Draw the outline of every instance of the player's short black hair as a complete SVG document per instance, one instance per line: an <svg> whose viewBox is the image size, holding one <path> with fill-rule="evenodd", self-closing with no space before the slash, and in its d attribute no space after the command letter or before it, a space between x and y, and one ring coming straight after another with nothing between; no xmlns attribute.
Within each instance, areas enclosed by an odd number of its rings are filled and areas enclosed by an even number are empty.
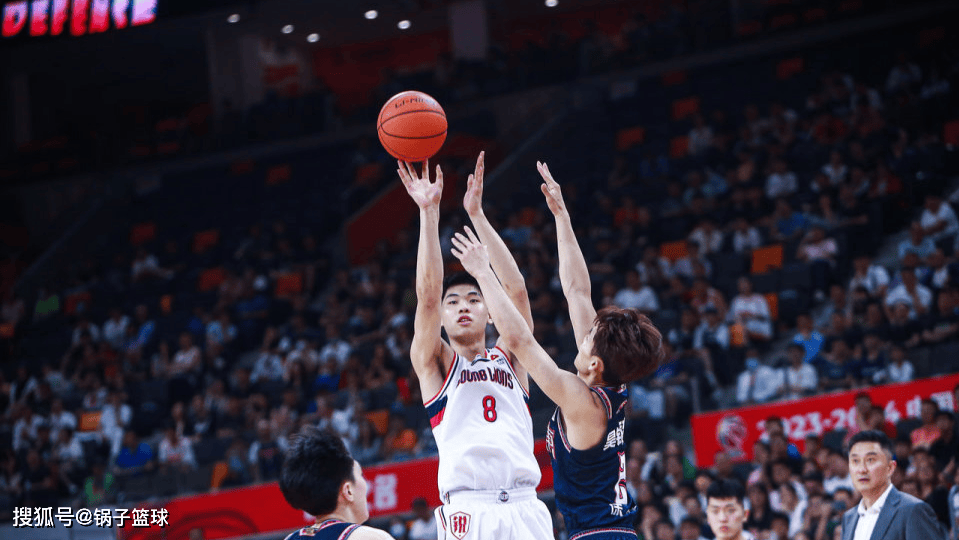
<svg viewBox="0 0 959 540"><path fill-rule="evenodd" d="M454 286L461 285L471 285L480 290L479 284L473 276L466 272L454 272L444 278L441 298L445 298L448 289Z"/></svg>
<svg viewBox="0 0 959 540"><path fill-rule="evenodd" d="M741 483L735 480L721 479L712 483L707 490L706 496L707 502L711 499L735 499L740 505L744 504L745 495L745 491Z"/></svg>
<svg viewBox="0 0 959 540"><path fill-rule="evenodd" d="M886 434L881 431L875 430L866 430L856 434L851 438L847 447L847 455L854 445L861 442L873 442L878 443L882 450L886 452L893 459L895 459L895 453L892 441Z"/></svg>
<svg viewBox="0 0 959 540"><path fill-rule="evenodd" d="M291 506L315 516L319 516L331 513L336 510L340 490L344 482L354 481L354 460L340 437L328 431L322 431L313 426L306 426L298 433L285 457L279 483L282 494Z"/></svg>

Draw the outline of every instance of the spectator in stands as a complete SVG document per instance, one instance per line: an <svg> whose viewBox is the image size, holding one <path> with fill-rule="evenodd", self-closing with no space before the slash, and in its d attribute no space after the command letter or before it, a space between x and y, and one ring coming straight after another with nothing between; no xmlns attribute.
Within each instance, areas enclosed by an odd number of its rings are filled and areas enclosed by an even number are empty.
<svg viewBox="0 0 959 540"><path fill-rule="evenodd" d="M834 187L843 184L847 177L849 170L844 161L842 154L837 150L833 150L830 154L829 162L822 166L821 171L828 180L829 184Z"/></svg>
<svg viewBox="0 0 959 540"><path fill-rule="evenodd" d="M867 330L873 330L878 329L882 331L888 339L893 343L901 345L907 348L912 348L919 344L923 328L920 320L910 319L910 306L905 302L898 302L892 307L889 323L884 325L880 324L867 328ZM870 311L878 312L878 308Z"/></svg>
<svg viewBox="0 0 959 540"><path fill-rule="evenodd" d="M0 323L10 324L12 327L16 328L25 315L25 304L22 298L15 295L12 288L7 288L3 294L3 301L0 305Z"/></svg>
<svg viewBox="0 0 959 540"><path fill-rule="evenodd" d="M114 475L105 468L104 464L100 461L95 461L92 466L92 473L85 479L81 500L84 507L90 508L98 507L105 504L111 504L115 501L116 493L116 484Z"/></svg>
<svg viewBox="0 0 959 540"><path fill-rule="evenodd" d="M932 307L933 294L930 289L919 283L914 268L903 268L900 272L901 283L889 291L885 298L885 303L888 318L892 318L891 309L898 303L905 303L910 307L909 318L915 320L929 312Z"/></svg>
<svg viewBox="0 0 959 540"><path fill-rule="evenodd" d="M168 422L165 430L165 434L159 445L159 461L162 473L166 474L177 471L188 472L196 467L192 444L190 440L177 434L175 426L172 422Z"/></svg>
<svg viewBox="0 0 959 540"><path fill-rule="evenodd" d="M739 293L733 300L730 310L730 320L743 328L746 337L749 342L768 342L772 337L773 333L771 316L769 307L765 297L753 291L751 278L744 276L739 278L737 282Z"/></svg>
<svg viewBox="0 0 959 540"><path fill-rule="evenodd" d="M712 129L706 122L704 118L701 114L696 114L693 119L693 127L688 134L688 143L690 156L699 156L706 153L712 144L713 140L713 134Z"/></svg>
<svg viewBox="0 0 959 540"><path fill-rule="evenodd" d="M415 498L412 504L412 509L414 518L410 525L408 540L434 540L437 536L437 529L436 520L427 503L426 499L422 498Z"/></svg>
<svg viewBox="0 0 959 540"><path fill-rule="evenodd" d="M350 446L351 452L355 459L363 465L370 465L380 460L382 440L372 422L366 418L362 418L357 421L358 427L358 431L356 439Z"/></svg>
<svg viewBox="0 0 959 540"><path fill-rule="evenodd" d="M127 328L130 324L130 320L119 308L115 307L110 310L110 316L108 320L103 323L103 339L115 350L120 350L124 343L127 332Z"/></svg>
<svg viewBox="0 0 959 540"><path fill-rule="evenodd" d="M947 241L950 247L954 241L959 230L959 220L948 202L944 201L941 197L935 194L926 195L924 210L920 218L920 224L925 235L938 244L942 241Z"/></svg>
<svg viewBox="0 0 959 540"><path fill-rule="evenodd" d="M913 430L910 437L914 451L918 449L929 449L934 443L941 436L941 432L936 420L937 415L940 411L938 404L934 401L930 399L924 399L921 403L920 412L921 426Z"/></svg>
<svg viewBox="0 0 959 540"><path fill-rule="evenodd" d="M940 410L936 416L936 423L941 435L929 448L929 452L935 460L937 469L944 472L948 475L956 466L956 460L959 455L959 437L957 437L955 430L955 418L952 412L944 410Z"/></svg>
<svg viewBox="0 0 959 540"><path fill-rule="evenodd" d="M112 456L118 452L123 439L124 431L130 426L133 419L133 412L131 407L125 403L125 395L120 391L114 390L109 393L108 402L102 407L99 425L100 432L103 439L109 446Z"/></svg>
<svg viewBox="0 0 959 540"><path fill-rule="evenodd" d="M809 221L807 217L800 212L794 210L786 198L781 198L776 201L775 211L770 222L770 237L777 241L786 241L801 237L805 232L809 225Z"/></svg>
<svg viewBox="0 0 959 540"><path fill-rule="evenodd" d="M640 279L639 272L631 269L626 274L626 285L618 291L613 299L615 305L620 307L636 309L648 315L659 311L659 304L654 291L648 284L643 284Z"/></svg>
<svg viewBox="0 0 959 540"><path fill-rule="evenodd" d="M133 430L127 430L124 435L123 444L119 450L115 455L113 471L119 475L129 475L138 474L145 471L152 471L155 466L153 449L148 443L139 441L136 434Z"/></svg>
<svg viewBox="0 0 959 540"><path fill-rule="evenodd" d="M695 278L695 263L700 263L705 267L707 276L711 275L712 268L711 264L701 252L700 245L696 242L691 240L687 242L687 254L676 261L672 268L672 272L680 276L690 279Z"/></svg>
<svg viewBox="0 0 959 540"><path fill-rule="evenodd" d="M731 227L732 231L731 236L732 248L737 253L744 254L748 254L762 246L762 239L758 230L755 226L750 225L746 218L740 217L735 220Z"/></svg>
<svg viewBox="0 0 959 540"><path fill-rule="evenodd" d="M905 52L899 52L896 57L896 62L888 74L885 87L887 94L894 94L907 91L919 85L922 81L921 71L918 65L911 61Z"/></svg>
<svg viewBox="0 0 959 540"><path fill-rule="evenodd" d="M784 399L797 399L811 395L816 392L818 385L818 375L813 365L805 361L805 349L801 344L791 343L787 349L787 355L788 365L783 368L783 383L780 389L781 394Z"/></svg>
<svg viewBox="0 0 959 540"><path fill-rule="evenodd" d="M922 261L922 265L917 270L917 276L922 284L937 292L941 290L949 284L950 278L950 268L949 261L941 248L936 248L932 253Z"/></svg>
<svg viewBox="0 0 959 540"><path fill-rule="evenodd" d="M643 251L642 259L637 263L635 268L639 272L642 281L654 287L661 287L665 285L668 279L672 274L672 268L669 262L666 258L660 256L655 246L647 246Z"/></svg>
<svg viewBox="0 0 959 540"><path fill-rule="evenodd" d="M265 334L262 346L249 379L253 383L257 383L261 381L273 381L278 382L283 380L285 370L282 359L279 353L278 341L273 328L269 328Z"/></svg>
<svg viewBox="0 0 959 540"><path fill-rule="evenodd" d="M842 340L834 340L829 353L821 356L817 366L820 375L819 382L819 387L821 391L849 390L855 382L855 369L852 351L847 343Z"/></svg>
<svg viewBox="0 0 959 540"><path fill-rule="evenodd" d="M812 318L807 312L796 317L796 328L797 332L793 338L793 342L803 346L805 352L804 361L812 363L819 355L824 342L824 336L819 332L814 330Z"/></svg>
<svg viewBox="0 0 959 540"><path fill-rule="evenodd" d="M908 238L900 242L898 249L898 257L901 261L909 252L917 255L920 259L924 259L933 253L936 246L932 239L926 236L925 230L920 222L913 222L910 227L909 236Z"/></svg>
<svg viewBox="0 0 959 540"><path fill-rule="evenodd" d="M321 363L325 362L330 358L334 358L341 369L344 366L352 351L350 343L346 340L342 339L340 329L336 324L327 324L325 328L326 330L326 343L320 351L319 360Z"/></svg>
<svg viewBox="0 0 959 540"><path fill-rule="evenodd" d="M721 252L724 241L724 237L722 231L717 228L715 222L711 219L706 219L702 220L687 238L702 248L703 253L707 255Z"/></svg>
<svg viewBox="0 0 959 540"><path fill-rule="evenodd" d="M172 277L173 273L169 270L160 267L159 262L156 256L147 252L145 248L139 248L131 266L131 280L135 283L142 282L154 279L168 279Z"/></svg>
<svg viewBox="0 0 959 540"><path fill-rule="evenodd" d="M851 491L853 489L853 485L848 466L848 462L842 452L836 449L830 449L824 473L823 487L826 493L833 495L838 489L847 489Z"/></svg>
<svg viewBox="0 0 959 540"><path fill-rule="evenodd" d="M207 344L216 344L224 346L229 346L237 336L238 330L231 320L229 312L225 310L220 310L217 314L215 319L210 321L206 326L205 331L206 340Z"/></svg>
<svg viewBox="0 0 959 540"><path fill-rule="evenodd" d="M51 432L51 436L54 440L58 440L60 431L66 429L75 430L77 426L77 420L75 415L68 411L64 410L62 398L54 398L52 401L50 414L48 416L47 420L49 424Z"/></svg>
<svg viewBox="0 0 959 540"><path fill-rule="evenodd" d="M81 315L78 319L72 333L72 344L75 346L79 345L81 341L81 336L86 334L94 344L100 342L101 336L100 329L87 318Z"/></svg>
<svg viewBox="0 0 959 540"><path fill-rule="evenodd" d="M172 359L162 358L163 362L168 362L169 392L171 401L188 401L196 391L200 378L202 366L202 356L199 348L194 344L193 337L189 332L182 332L179 337L179 347Z"/></svg>
<svg viewBox="0 0 959 540"><path fill-rule="evenodd" d="M833 268L835 267L838 248L836 241L832 238L827 237L824 228L815 225L801 241L796 254L797 259L811 265L812 277L812 289L820 299L824 298L833 280Z"/></svg>
<svg viewBox="0 0 959 540"><path fill-rule="evenodd" d="M707 306L703 311L703 319L696 331L693 342L693 348L701 350L709 350L713 355L717 351L725 351L729 349L730 345L730 336L728 326L723 322L718 309L712 306Z"/></svg>
<svg viewBox="0 0 959 540"><path fill-rule="evenodd" d="M745 364L746 370L739 374L737 385L737 402L742 405L765 403L781 392L782 377L777 371L770 367L760 363L756 349L750 349L747 353Z"/></svg>
<svg viewBox="0 0 959 540"><path fill-rule="evenodd" d="M848 289L852 292L859 287L864 287L865 289L872 298L883 298L885 297L890 280L888 273L883 266L872 263L871 259L866 255L860 255L855 258L853 262L853 275L850 281Z"/></svg>
<svg viewBox="0 0 959 540"><path fill-rule="evenodd" d="M889 362L880 378L880 382L893 383L900 383L911 382L914 377L914 367L912 363L906 359L905 350L901 345L893 343L889 348Z"/></svg>
<svg viewBox="0 0 959 540"><path fill-rule="evenodd" d="M796 193L798 189L796 174L788 170L788 165L784 159L777 158L772 161L770 168L770 173L767 178L765 186L765 191L766 197L770 200L774 200L790 196Z"/></svg>
<svg viewBox="0 0 959 540"><path fill-rule="evenodd" d="M862 345L861 352L855 367L855 373L856 384L860 386L870 386L880 381L886 369L887 363L887 359L884 350L884 345L878 332L874 331L870 331L865 334Z"/></svg>
<svg viewBox="0 0 959 540"><path fill-rule="evenodd" d="M249 447L249 462L255 482L274 480L278 478L282 467L283 457L288 448L288 440L283 437L278 437L273 433L269 420L263 419L258 421L256 426L257 438Z"/></svg>
<svg viewBox="0 0 959 540"><path fill-rule="evenodd" d="M717 289L711 286L707 280L703 278L698 278L693 282L692 293L692 297L689 301L690 306L702 315L706 315L706 310L714 308L721 319L725 317L727 309L727 305L722 293Z"/></svg>
<svg viewBox="0 0 959 540"><path fill-rule="evenodd" d="M151 344L154 336L155 324L149 317L149 312L146 305L140 304L135 308L136 324L136 335L133 341L127 346L141 351Z"/></svg>

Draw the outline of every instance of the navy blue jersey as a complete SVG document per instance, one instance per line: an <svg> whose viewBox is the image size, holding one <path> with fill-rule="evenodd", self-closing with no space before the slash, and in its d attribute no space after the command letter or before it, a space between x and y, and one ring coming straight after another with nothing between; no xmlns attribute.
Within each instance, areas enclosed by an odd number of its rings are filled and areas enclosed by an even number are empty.
<svg viewBox="0 0 959 540"><path fill-rule="evenodd" d="M287 536L285 540L346 540L362 525L344 522L336 519L329 519L298 530Z"/></svg>
<svg viewBox="0 0 959 540"><path fill-rule="evenodd" d="M548 426L546 445L551 457L557 506L563 515L570 538L584 531L607 530L611 532L634 531L633 525L637 508L627 492L625 475L626 447L624 440L625 410L627 399L627 390L624 384L618 388L606 387L591 387L592 391L599 397L607 412L607 436L594 447L587 450L573 449L568 442L561 410L557 408Z"/></svg>

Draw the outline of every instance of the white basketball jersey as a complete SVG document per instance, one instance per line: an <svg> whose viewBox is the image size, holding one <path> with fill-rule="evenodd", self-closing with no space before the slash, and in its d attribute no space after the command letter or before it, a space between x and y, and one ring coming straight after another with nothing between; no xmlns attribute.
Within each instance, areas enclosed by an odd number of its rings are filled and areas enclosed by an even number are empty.
<svg viewBox="0 0 959 540"><path fill-rule="evenodd" d="M463 490L503 490L538 486L541 479L541 472L533 452L533 433L527 393L519 381L508 357L499 347L486 350L486 359L478 355L471 363L457 353L440 393L425 403L439 453L438 487L442 499L447 493Z"/></svg>

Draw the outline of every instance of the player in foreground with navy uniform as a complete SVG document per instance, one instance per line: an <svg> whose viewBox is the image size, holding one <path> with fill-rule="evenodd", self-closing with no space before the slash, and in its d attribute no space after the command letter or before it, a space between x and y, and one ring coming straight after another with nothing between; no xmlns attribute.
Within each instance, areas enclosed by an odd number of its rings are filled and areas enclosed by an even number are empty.
<svg viewBox="0 0 959 540"><path fill-rule="evenodd" d="M662 356L662 336L650 321L636 310L608 308L596 313L590 299L589 277L558 188L544 165L539 167L545 181L544 192L557 219L561 278L568 301L575 335L581 347L575 360L576 374L560 369L537 342L519 312L507 300L506 293L490 265L487 249L470 229L455 235L453 253L477 280L503 341L546 394L558 405L547 434L547 446L552 456L557 506L563 514L571 540L590 539L635 539L635 503L630 499L625 486L625 444L623 433L625 424L626 382L648 375L658 367Z"/></svg>
<svg viewBox="0 0 959 540"><path fill-rule="evenodd" d="M302 429L287 452L280 479L280 489L287 502L292 506L316 517L315 524L291 533L285 540L392 540L391 536L384 531L361 525L370 517L367 502L368 485L362 474L361 466L352 458L339 436L310 426Z"/></svg>

